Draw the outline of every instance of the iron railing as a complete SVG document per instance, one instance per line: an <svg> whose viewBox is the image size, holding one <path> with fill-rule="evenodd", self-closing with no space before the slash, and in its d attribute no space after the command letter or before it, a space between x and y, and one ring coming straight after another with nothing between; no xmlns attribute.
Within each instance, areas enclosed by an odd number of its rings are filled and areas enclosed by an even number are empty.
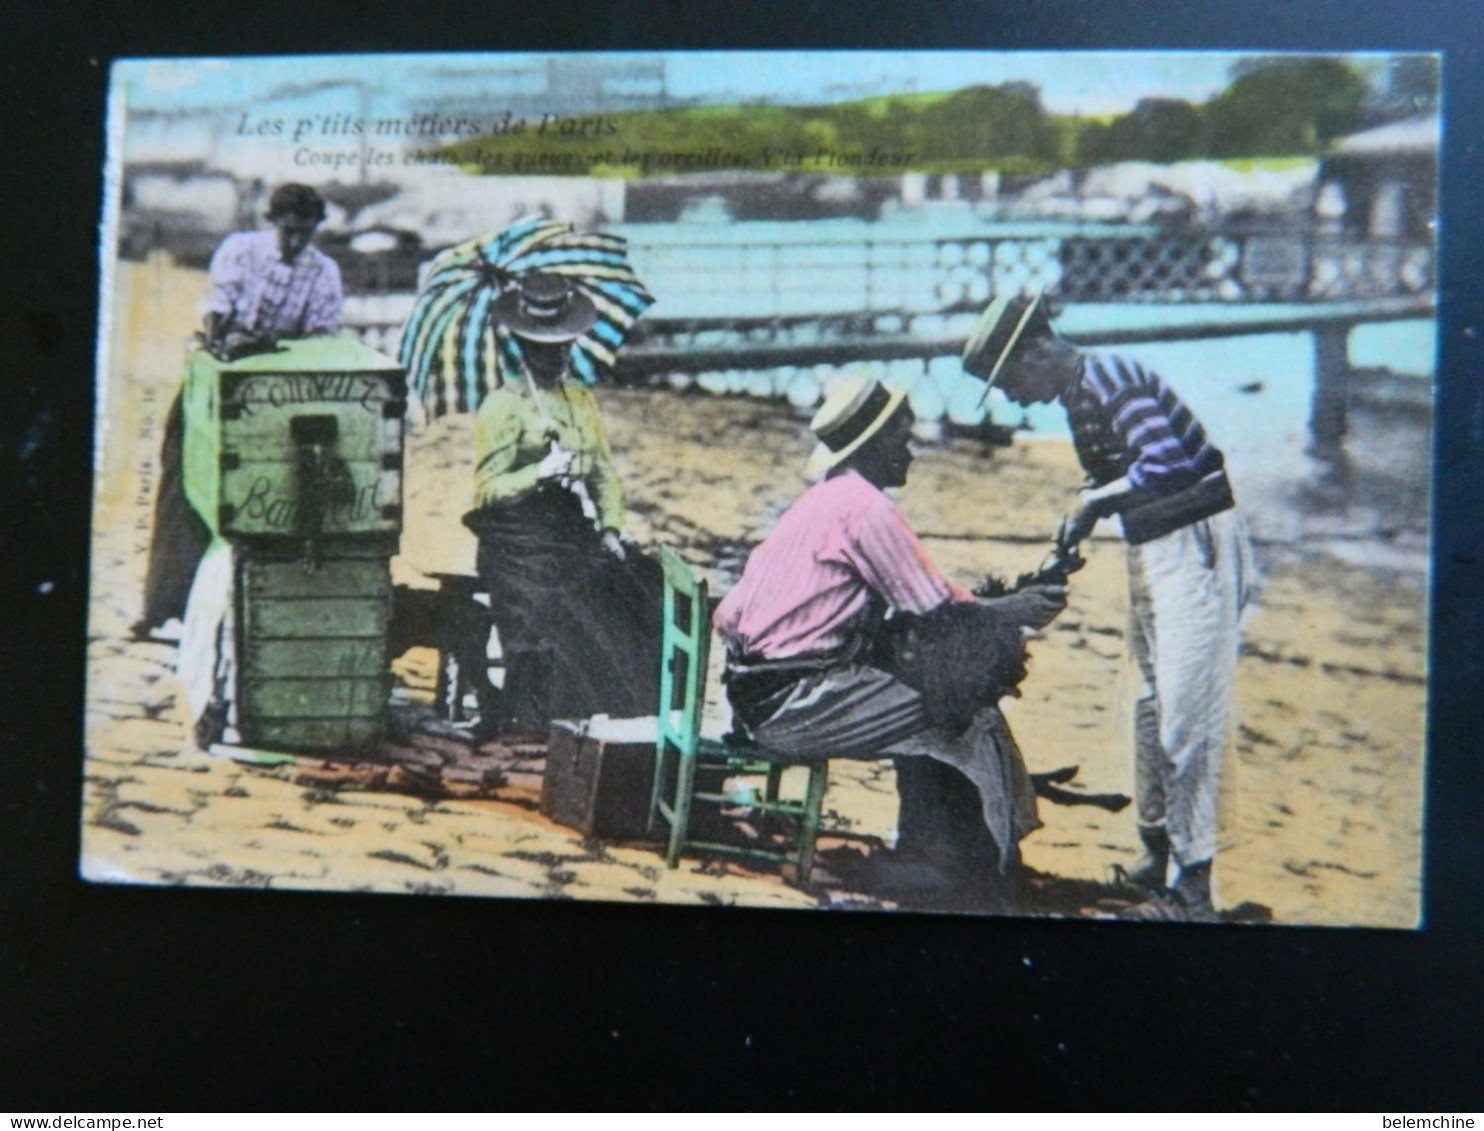
<svg viewBox="0 0 1484 1131"><path fill-rule="evenodd" d="M1113 304L1129 307L1119 319L1124 340L1205 337L1324 326L1430 315L1435 282L1433 245L1414 241L1359 241L1319 231L1170 230L1140 225L1000 225L954 234L913 238L872 236L870 225L810 226L807 239L755 241L741 224L690 234L677 225L627 228L632 263L660 302L637 326L621 358L621 370L634 379L827 367L866 361L931 363L956 351L990 295L1045 291L1066 305ZM353 295L346 303L345 323L371 346L394 355L413 297L409 292ZM721 389L759 381L738 376L738 380L700 382ZM778 388L796 384L793 372L778 373ZM1214 303L1208 319L1189 308Z"/></svg>

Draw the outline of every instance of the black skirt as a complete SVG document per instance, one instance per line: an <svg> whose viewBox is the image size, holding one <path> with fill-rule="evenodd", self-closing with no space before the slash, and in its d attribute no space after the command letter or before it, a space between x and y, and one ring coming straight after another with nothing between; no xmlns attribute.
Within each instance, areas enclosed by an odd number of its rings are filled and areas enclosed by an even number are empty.
<svg viewBox="0 0 1484 1131"><path fill-rule="evenodd" d="M186 602L196 569L211 540L210 531L186 499L183 474L183 444L184 426L182 394L178 392L171 404L164 427L151 542L145 580L142 615L136 627L141 633L163 625L172 618L184 618Z"/></svg>
<svg viewBox="0 0 1484 1131"><path fill-rule="evenodd" d="M463 520L479 539L478 570L491 600L491 614L499 633L506 671L500 727L513 730L543 729L555 718L584 718L601 712L618 718L651 715L657 711L663 575L658 563L630 545L622 561L606 548L572 491L546 485L521 499L471 512Z"/></svg>

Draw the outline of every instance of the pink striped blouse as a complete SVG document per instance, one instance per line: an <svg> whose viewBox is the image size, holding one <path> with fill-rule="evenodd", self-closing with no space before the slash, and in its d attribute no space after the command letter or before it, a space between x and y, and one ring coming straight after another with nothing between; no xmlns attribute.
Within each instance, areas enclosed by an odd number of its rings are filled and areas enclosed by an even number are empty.
<svg viewBox="0 0 1484 1131"><path fill-rule="evenodd" d="M947 580L934 565L899 509L883 492L853 470L812 485L781 518L773 531L750 555L739 584L722 601L713 620L717 630L733 649L771 659L835 649L847 643L867 610L873 590L894 609L923 614L948 600L973 601L971 593Z"/></svg>
<svg viewBox="0 0 1484 1131"><path fill-rule="evenodd" d="M210 272L213 289L205 305L206 310L229 316L229 327L276 339L336 332L344 298L340 273L336 262L313 246L305 247L290 264L282 261L276 229L231 234L223 241L211 259Z"/></svg>

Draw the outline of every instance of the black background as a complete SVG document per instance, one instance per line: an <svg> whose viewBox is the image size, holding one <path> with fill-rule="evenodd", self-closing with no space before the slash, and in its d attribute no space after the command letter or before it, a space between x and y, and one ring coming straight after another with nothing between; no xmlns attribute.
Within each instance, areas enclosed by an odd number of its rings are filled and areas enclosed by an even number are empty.
<svg viewBox="0 0 1484 1131"><path fill-rule="evenodd" d="M0 332L0 655L0 1109L72 1112L215 1109L814 1108L1335 1108L1416 1112L1480 1108L1480 742L1481 364L1480 228L1481 18L1474 3L1058 3L537 3L446 6L365 0L355 4L9 4L0 16L4 121ZM473 50L784 48L1103 48L1446 51L1442 290L1425 929L1417 933L1280 928L1174 928L1072 923L88 886L76 879L93 365L107 64L118 56Z"/></svg>

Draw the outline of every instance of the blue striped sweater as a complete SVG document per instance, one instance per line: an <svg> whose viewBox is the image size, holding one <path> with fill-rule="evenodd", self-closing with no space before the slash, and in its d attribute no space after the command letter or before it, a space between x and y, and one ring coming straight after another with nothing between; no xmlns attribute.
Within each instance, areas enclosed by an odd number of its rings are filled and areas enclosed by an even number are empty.
<svg viewBox="0 0 1484 1131"><path fill-rule="evenodd" d="M1130 359L1112 355L1086 354L1078 378L1062 398L1080 463L1096 487L1126 476L1136 488L1157 495L1178 491L1224 467L1223 454L1209 442L1202 426L1182 400L1152 372Z"/></svg>

